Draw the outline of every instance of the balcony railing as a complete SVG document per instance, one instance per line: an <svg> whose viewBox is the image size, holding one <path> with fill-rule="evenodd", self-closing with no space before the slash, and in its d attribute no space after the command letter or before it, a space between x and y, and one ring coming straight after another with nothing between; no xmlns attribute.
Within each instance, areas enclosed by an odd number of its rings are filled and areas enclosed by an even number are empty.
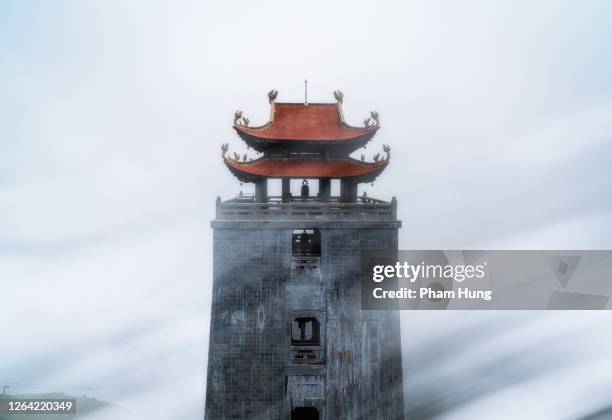
<svg viewBox="0 0 612 420"><path fill-rule="evenodd" d="M290 203L322 203L320 196L309 196L305 197L299 196L291 196L289 200ZM255 203L255 194L243 194L229 200L227 200L223 203ZM366 196L357 196L357 203L387 203L386 201ZM267 203L283 203L282 196L268 196ZM329 198L329 203L340 203L340 196L333 196Z"/></svg>
<svg viewBox="0 0 612 420"><path fill-rule="evenodd" d="M317 197L300 198L300 200L293 199L289 202L282 202L279 197L269 197L269 201L265 203L255 203L254 197L246 196L242 196L223 202L217 200L216 216L218 220L287 220L302 219L325 220L395 220L397 216L396 211L396 201L386 202L377 199L360 197L357 203L339 203L339 197L332 197L329 202L317 201Z"/></svg>

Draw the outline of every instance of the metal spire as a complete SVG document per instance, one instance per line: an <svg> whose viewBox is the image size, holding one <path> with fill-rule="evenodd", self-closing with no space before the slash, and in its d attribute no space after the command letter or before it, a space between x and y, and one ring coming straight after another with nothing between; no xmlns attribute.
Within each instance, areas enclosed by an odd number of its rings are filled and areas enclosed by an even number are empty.
<svg viewBox="0 0 612 420"><path fill-rule="evenodd" d="M308 105L308 95L307 97L308 91L308 81L306 80L304 81L305 85L305 98L304 105Z"/></svg>

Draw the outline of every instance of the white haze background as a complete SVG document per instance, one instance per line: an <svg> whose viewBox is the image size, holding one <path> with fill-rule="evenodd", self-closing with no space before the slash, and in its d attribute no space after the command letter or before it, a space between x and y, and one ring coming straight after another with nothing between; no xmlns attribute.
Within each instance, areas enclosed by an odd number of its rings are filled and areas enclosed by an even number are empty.
<svg viewBox="0 0 612 420"><path fill-rule="evenodd" d="M302 101L304 79L308 77L310 101L333 101L333 89L345 92L344 114L357 126L372 109L380 112L382 128L368 148L367 156L382 150L383 142L392 145L392 164L368 191L370 196L399 199L400 249L543 248L604 249L612 247L612 143L612 3L605 1L381 1L238 1L160 1L2 1L0 9L0 384L17 383L10 392L62 390L109 400L130 410L128 418L201 419L203 413L211 286L211 228L216 196L232 197L242 188L221 163L220 144L229 141L231 150L246 151L231 127L233 112L241 108L254 124L266 122L269 110L265 92L278 88L280 101ZM428 403L441 408L429 417L453 419L488 418L572 419L611 402L604 391L612 385L612 336L609 313L529 313L403 313L404 368L408 411ZM95 419L119 418L106 412Z"/></svg>

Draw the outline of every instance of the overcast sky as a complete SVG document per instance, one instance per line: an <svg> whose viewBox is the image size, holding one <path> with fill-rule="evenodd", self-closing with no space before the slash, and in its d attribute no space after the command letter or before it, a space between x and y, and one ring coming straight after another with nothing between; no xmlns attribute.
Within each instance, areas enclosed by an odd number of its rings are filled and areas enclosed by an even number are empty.
<svg viewBox="0 0 612 420"><path fill-rule="evenodd" d="M1 2L0 9L0 298L3 316L0 355L0 383L23 383L93 395L133 408L143 401L150 403L149 418L201 418L208 334L211 275L211 228L215 197L229 198L243 188L222 165L220 145L229 141L231 151L247 151L231 127L234 110L241 109L254 125L265 123L269 112L266 91L277 88L279 102L303 101L303 80L308 78L310 102L333 102L332 90L341 89L345 94L344 115L356 126L373 110L380 112L382 128L366 150L369 157L391 144L391 165L372 186L363 186L370 196L399 201L401 249L538 248L609 249L612 245L612 142L612 4L608 1L309 1L107 1ZM612 337L597 327L609 315L601 313L580 317L595 344L611 347ZM432 325L463 325L462 316L445 312L426 319ZM423 315L403 315L404 331L417 331ZM562 353L574 361L585 355L576 349ZM564 323L551 318L542 325L561 327ZM422 342L439 339L423 331ZM173 402L161 402L158 395L172 395ZM541 413L539 419L556 418L554 413ZM516 318L507 314L506 326Z"/></svg>

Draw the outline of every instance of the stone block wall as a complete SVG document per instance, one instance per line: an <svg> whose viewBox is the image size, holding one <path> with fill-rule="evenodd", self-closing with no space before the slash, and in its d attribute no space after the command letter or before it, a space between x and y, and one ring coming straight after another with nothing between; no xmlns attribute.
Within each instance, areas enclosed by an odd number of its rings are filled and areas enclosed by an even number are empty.
<svg viewBox="0 0 612 420"><path fill-rule="evenodd" d="M398 311L361 311L360 257L368 249L397 249L397 227L372 227L366 222L352 222L349 227L336 228L333 224L320 223L321 249L320 267L305 274L292 272L291 237L293 231L302 227L297 220L294 226L279 223L278 228L270 220L260 229L254 223L237 228L216 221L214 233L213 291L205 417L210 420L225 419L290 419L291 408L302 405L316 407L323 420L361 419L392 420L403 418L400 327ZM316 316L321 322L321 344L324 363L299 365L291 362L291 320L300 313L306 316ZM308 227L314 228L318 223L310 221Z"/></svg>

